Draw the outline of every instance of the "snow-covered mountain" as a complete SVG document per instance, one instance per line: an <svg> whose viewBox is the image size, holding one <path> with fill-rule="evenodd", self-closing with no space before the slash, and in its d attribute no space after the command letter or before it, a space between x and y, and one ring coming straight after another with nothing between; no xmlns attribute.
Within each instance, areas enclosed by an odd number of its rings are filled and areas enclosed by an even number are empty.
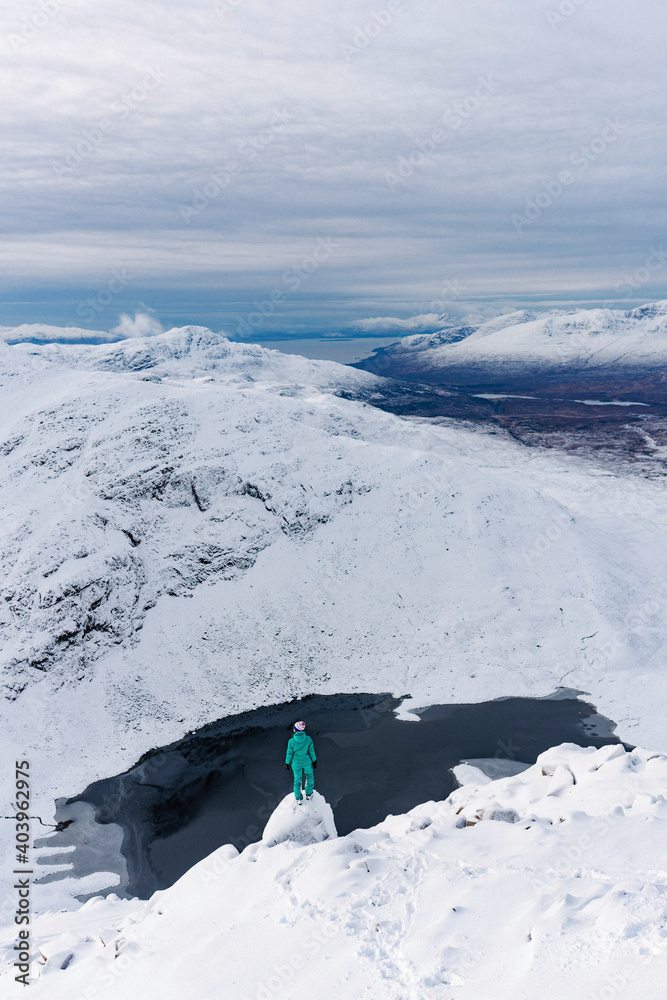
<svg viewBox="0 0 667 1000"><path fill-rule="evenodd" d="M74 327L58 327L46 324L22 324L17 327L8 327L0 326L0 340L9 344L30 343L46 343L54 341L65 343L103 343L118 340L118 335L111 333Z"/></svg>
<svg viewBox="0 0 667 1000"><path fill-rule="evenodd" d="M563 311L536 314L525 310L501 316L477 326L461 328L456 342L445 341L441 333L406 337L397 344L381 349L369 360L358 363L356 367L398 377L422 378L427 381L467 368L476 371L478 378L550 369L593 371L608 368L655 368L667 365L667 300L629 311L606 309ZM444 331L449 341L453 331Z"/></svg>
<svg viewBox="0 0 667 1000"><path fill-rule="evenodd" d="M375 1000L513 1000L517 998L600 1000L636 996L657 1000L663 995L667 969L667 875L663 866L667 811L667 758L663 755L608 746L595 751L566 744L542 754L535 765L519 775L490 782L479 770L465 765L457 770L464 785L443 802L427 802L403 816L391 816L375 828L336 838L322 800L294 809L286 800L269 821L264 839L239 853L224 845L148 902L95 897L77 911L38 915L32 928L36 958L31 970L31 996L56 1000L86 997L102 1000L225 996L229 1000L269 1000L273 997L315 996L324 1000L365 997ZM4 960L0 979L10 996L15 928L0 932ZM291 808L296 815L291 834L287 818Z"/></svg>
<svg viewBox="0 0 667 1000"><path fill-rule="evenodd" d="M374 690L413 695L412 705L547 693L559 685L586 691L627 740L667 751L665 644L667 626L664 557L667 523L662 484L563 455L525 448L497 431L400 419L369 404L392 390L389 381L362 371L229 342L204 328L188 327L155 337L97 346L0 344L0 560L0 633L4 686L0 714L4 745L32 762L32 836L53 816L53 800L130 766L144 753L216 718L309 693ZM255 1000L296 993L401 1000L568 995L574 999L638 994L657 1000L665 977L667 898L663 856L667 759L659 753L608 746L594 752L567 745L550 751L522 773L490 783L473 761L456 770L464 786L449 797L339 839L328 805L317 797L299 813L288 797L269 820L263 840L240 853L224 846L148 902L96 897L74 912L54 912L69 893L86 893L110 884L104 871L83 886L64 848L35 848L36 864L68 878L39 880L33 891L36 997L111 1000L189 995ZM2 990L15 990L13 900L2 903ZM4 825L3 861L12 870L11 826ZM13 770L3 767L2 792L9 803Z"/></svg>
<svg viewBox="0 0 667 1000"><path fill-rule="evenodd" d="M419 703L480 700L508 694L546 694L559 684L589 691L602 712L620 723L622 738L667 748L667 723L652 707L664 694L665 587L663 555L667 519L659 483L613 476L568 458L525 449L499 434L402 420L349 397L372 399L384 381L331 362L315 362L229 341L191 326L161 336L101 346L0 346L0 389L2 393L0 550L4 571L0 604L4 689L1 724L18 747L29 733L30 753L43 762L39 807L50 813L53 796L74 793L96 778L126 769L143 753L215 718L308 693L371 690L411 693Z"/></svg>
<svg viewBox="0 0 667 1000"><path fill-rule="evenodd" d="M4 643L4 662L67 674L74 661L84 666L96 650L131 637L159 593L188 593L201 581L222 576L227 579L252 565L258 553L281 532L304 534L329 516L308 498L294 495L295 483L280 484L288 493L278 511L258 486L239 477L235 459L241 442L267 437L267 451L275 457L292 446L263 432L263 423L273 424L274 413L262 414L241 390L259 380L263 390L287 396L313 392L320 386L370 396L379 379L329 362L315 362L255 347L233 344L203 328L187 328L163 336L102 347L25 344L4 352L3 397L8 402L5 444L7 516L15 519L15 535L3 554L13 569L5 579L4 630L17 637ZM163 530L162 544L177 550L168 557L170 582L149 578L162 572L144 553ZM192 507L201 515L191 538L179 523L179 508ZM330 506L348 503L348 488L334 479L341 492ZM28 567L35 559L40 583L31 589ZM196 415L190 411L183 389L194 390ZM25 526L31 514L36 519L37 536ZM55 526L48 516L55 509L59 529L46 541ZM92 465L80 461L91 445ZM228 510L221 498L234 499Z"/></svg>

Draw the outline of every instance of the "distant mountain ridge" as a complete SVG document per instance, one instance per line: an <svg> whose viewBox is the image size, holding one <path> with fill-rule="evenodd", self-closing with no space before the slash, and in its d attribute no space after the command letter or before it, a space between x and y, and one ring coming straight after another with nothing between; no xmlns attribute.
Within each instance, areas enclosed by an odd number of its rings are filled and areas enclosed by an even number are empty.
<svg viewBox="0 0 667 1000"><path fill-rule="evenodd" d="M376 351L372 357L355 364L356 368L398 378L437 383L457 383L459 376L475 375L475 381L530 371L586 371L606 369L647 369L667 363L667 301L660 301L629 311L602 309L536 313L524 310L499 317L476 326L404 338L398 343Z"/></svg>
<svg viewBox="0 0 667 1000"><path fill-rule="evenodd" d="M117 341L119 338L117 334L68 326L64 327L37 323L39 324L24 324L14 327L0 326L0 340L12 345L23 343L29 343L40 344L54 342L77 344L98 344Z"/></svg>

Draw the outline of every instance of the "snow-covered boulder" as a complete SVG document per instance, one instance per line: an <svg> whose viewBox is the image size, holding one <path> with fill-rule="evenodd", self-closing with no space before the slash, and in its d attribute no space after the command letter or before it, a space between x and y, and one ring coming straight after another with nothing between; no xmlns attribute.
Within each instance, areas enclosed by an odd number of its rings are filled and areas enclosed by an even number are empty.
<svg viewBox="0 0 667 1000"><path fill-rule="evenodd" d="M337 836L332 808L323 796L315 790L310 800L303 799L299 804L292 793L286 796L275 809L267 823L262 836L262 843L272 846L288 841L303 845L314 844Z"/></svg>
<svg viewBox="0 0 667 1000"><path fill-rule="evenodd" d="M545 822L549 824L566 822L583 809L590 816L620 813L639 813L667 818L667 787L660 784L667 773L667 755L638 749L628 753L621 744L603 746L596 750L567 743L542 753L535 764L515 776L491 781L474 773L475 769L456 768L456 776L464 785L452 793L447 801L448 807L458 816L460 825L472 825L486 819L503 819L515 822ZM652 786L655 794L647 797L646 786Z"/></svg>

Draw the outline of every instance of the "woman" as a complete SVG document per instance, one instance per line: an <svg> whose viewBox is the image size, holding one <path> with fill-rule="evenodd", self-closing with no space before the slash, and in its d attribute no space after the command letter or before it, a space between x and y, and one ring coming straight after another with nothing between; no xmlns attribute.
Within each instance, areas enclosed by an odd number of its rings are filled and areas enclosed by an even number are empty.
<svg viewBox="0 0 667 1000"><path fill-rule="evenodd" d="M307 801L311 799L314 788L314 777L313 770L316 766L317 759L312 739L305 733L306 725L305 721L296 721L293 727L293 735L289 741L287 747L285 766L289 771L290 765L294 775L294 793L296 801L300 804L303 800L302 791L302 781L305 774L305 792Z"/></svg>

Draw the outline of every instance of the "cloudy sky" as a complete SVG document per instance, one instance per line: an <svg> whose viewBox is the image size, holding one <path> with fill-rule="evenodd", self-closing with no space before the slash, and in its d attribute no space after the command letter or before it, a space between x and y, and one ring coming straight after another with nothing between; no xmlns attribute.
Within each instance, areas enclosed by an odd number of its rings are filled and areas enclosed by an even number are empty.
<svg viewBox="0 0 667 1000"><path fill-rule="evenodd" d="M188 0L5 0L0 18L3 137L0 177L4 229L0 325L41 322L109 330L123 312L148 311L165 326L197 321L240 337L353 331L361 334L428 329L439 313L485 315L536 303L632 304L667 295L665 182L667 63L664 57L667 13L663 0L415 0Z"/></svg>

